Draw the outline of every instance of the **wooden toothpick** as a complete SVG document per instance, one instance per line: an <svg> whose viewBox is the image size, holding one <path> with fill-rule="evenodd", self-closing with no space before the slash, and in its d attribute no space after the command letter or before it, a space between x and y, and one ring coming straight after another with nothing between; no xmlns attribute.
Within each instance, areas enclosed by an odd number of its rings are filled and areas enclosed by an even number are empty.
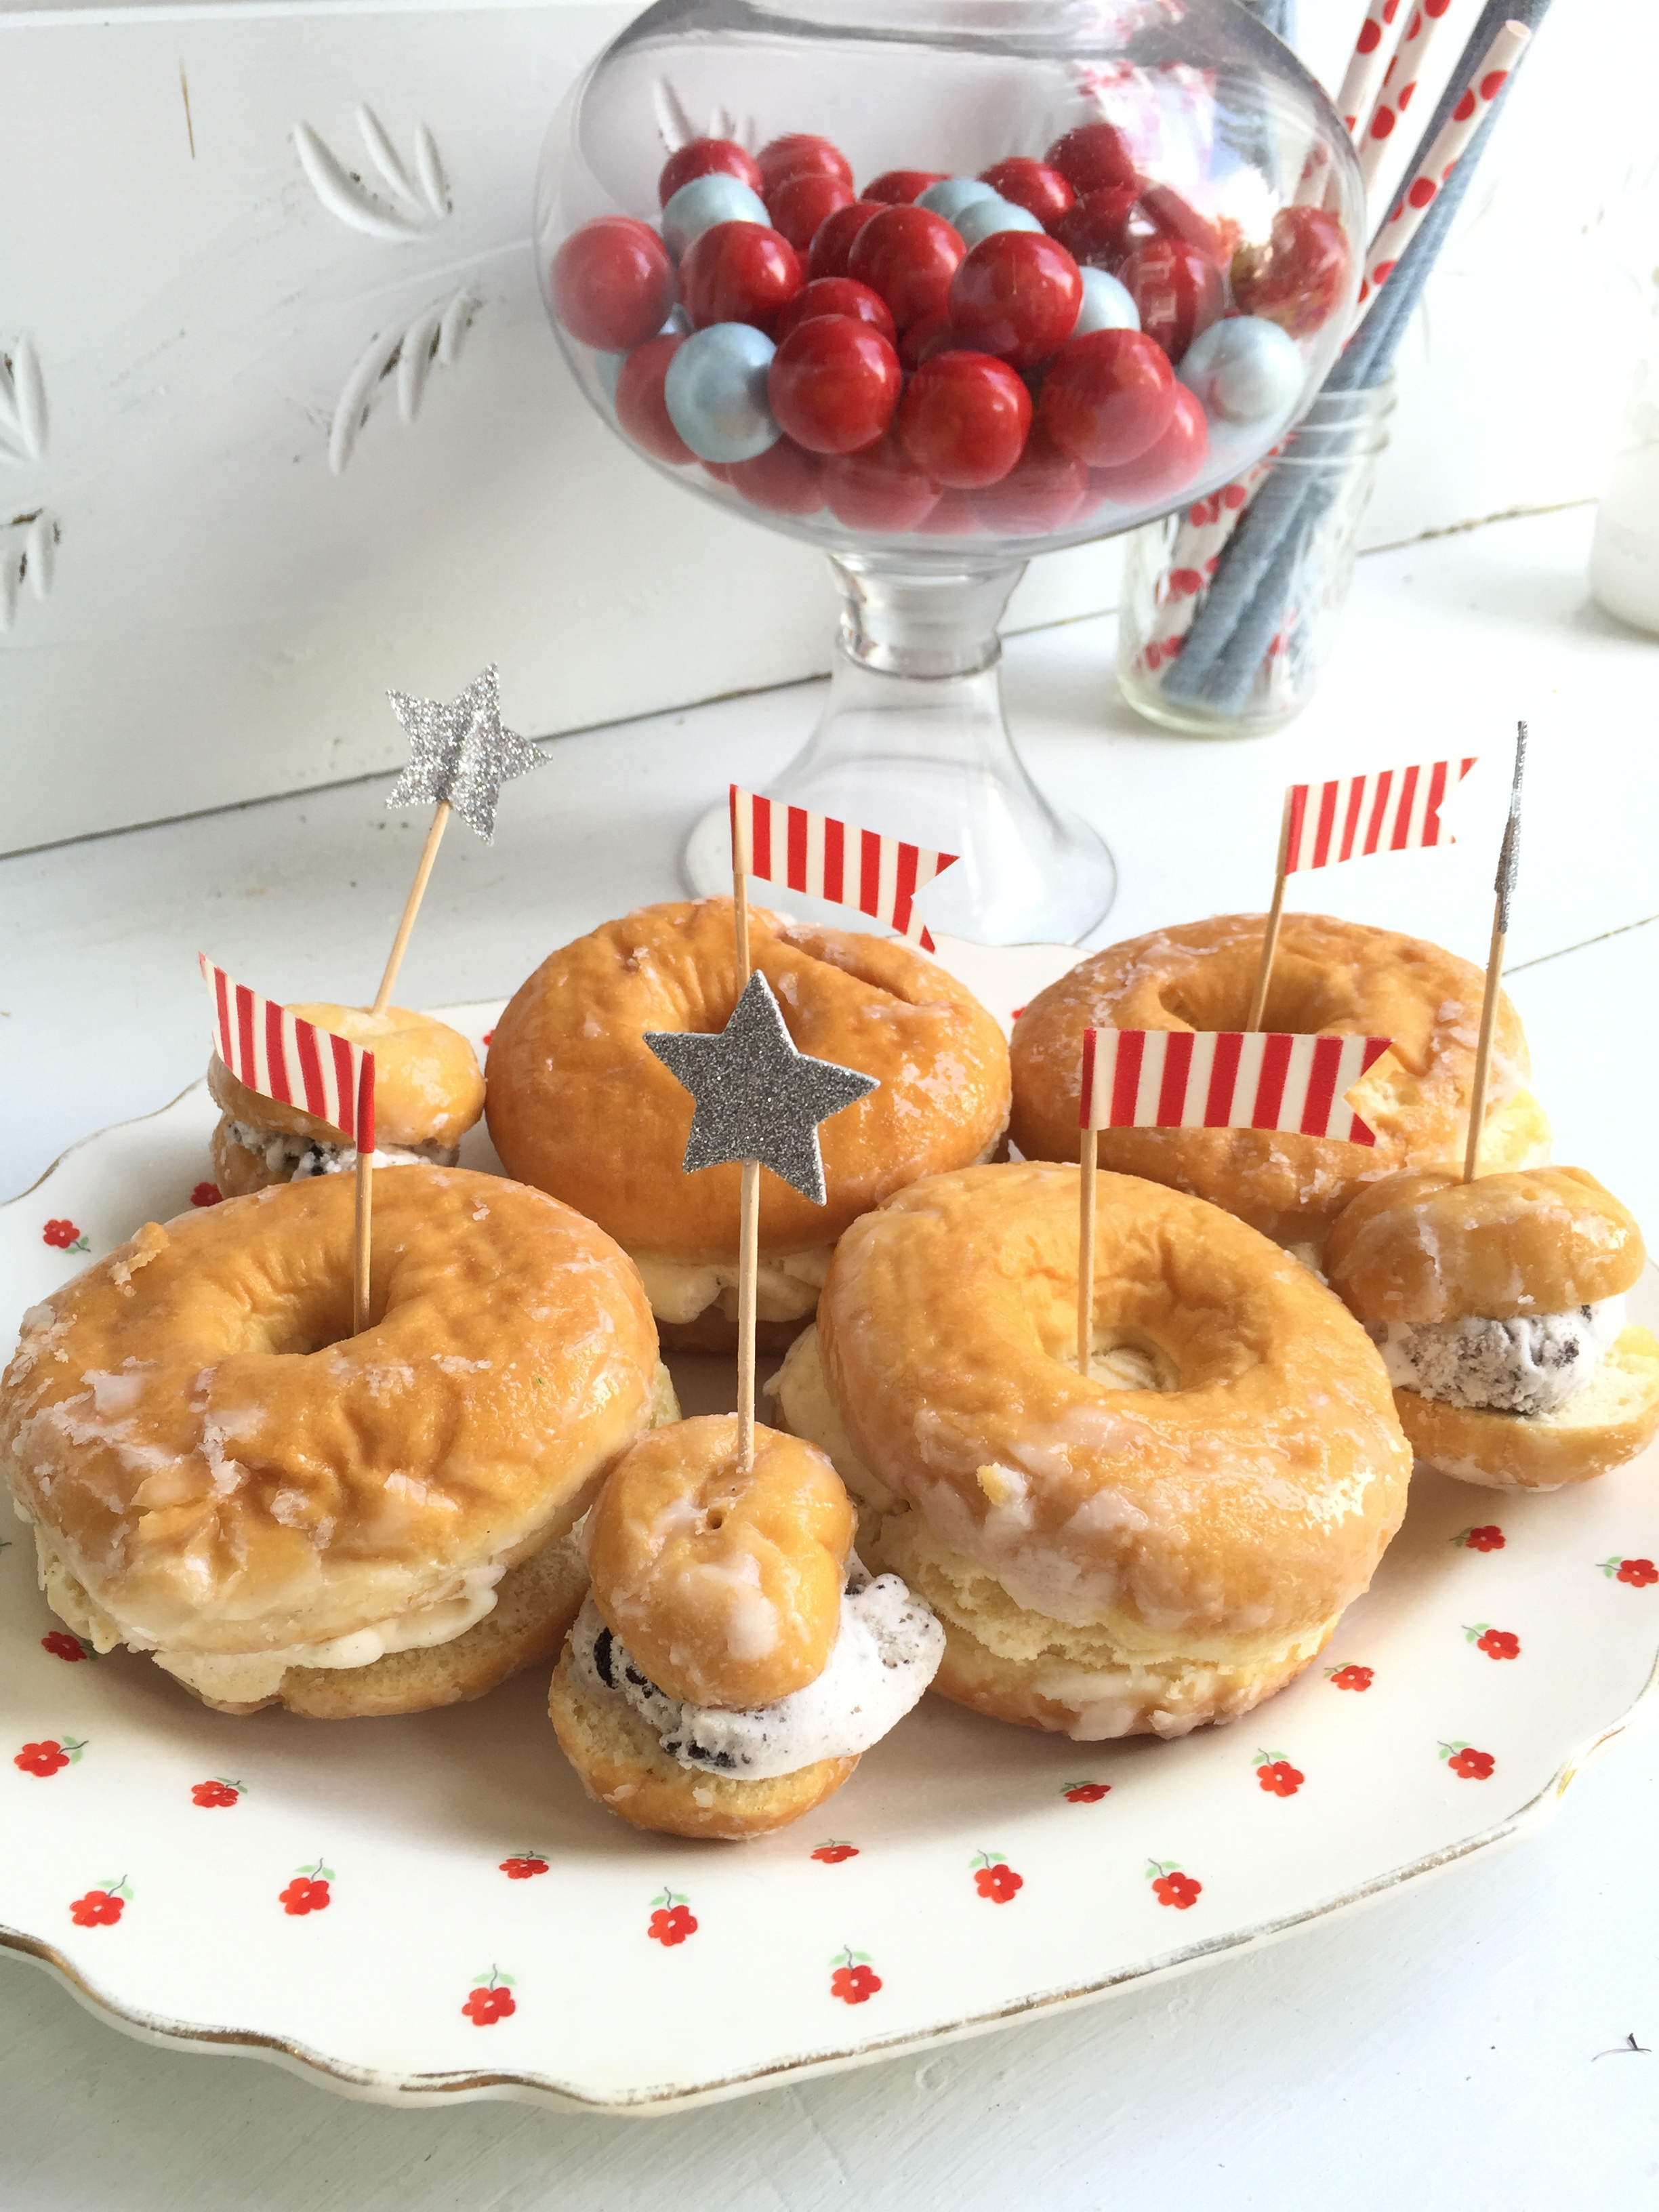
<svg viewBox="0 0 1659 2212"><path fill-rule="evenodd" d="M756 1350L760 1161L750 1158L741 1164L738 1267L737 1457L740 1474L751 1473L755 1456ZM751 975L747 884L750 858L749 819L734 803L732 816L734 921L738 995L740 999Z"/></svg>
<svg viewBox="0 0 1659 2212"><path fill-rule="evenodd" d="M360 1334L368 1327L372 1258L373 1158L375 1147L374 1064L373 1054L364 1054L359 1077L356 1111L356 1153L353 1255L353 1334Z"/></svg>
<svg viewBox="0 0 1659 2212"><path fill-rule="evenodd" d="M1496 898L1470 1101L1463 1177L1466 1184L1477 1177L1498 1005L1500 994L1512 897L1517 877L1522 792L1528 732L1527 723L1518 722L1509 813L1502 842L1495 884Z"/></svg>
<svg viewBox="0 0 1659 2212"><path fill-rule="evenodd" d="M1077 1329L1078 1370L1085 1379L1091 1376L1093 1333L1097 1139L1097 1131L1091 1126L1082 1131L1079 1162L1080 1182Z"/></svg>
<svg viewBox="0 0 1659 2212"><path fill-rule="evenodd" d="M1245 1027L1248 1031L1257 1031L1262 1027L1279 939L1287 875L1288 845L1291 817L1292 793L1287 789L1282 815L1273 892L1266 923L1257 975Z"/></svg>
<svg viewBox="0 0 1659 2212"><path fill-rule="evenodd" d="M408 897L371 1011L377 1015L384 1012L388 1005L453 808L448 800L439 800L425 840Z"/></svg>

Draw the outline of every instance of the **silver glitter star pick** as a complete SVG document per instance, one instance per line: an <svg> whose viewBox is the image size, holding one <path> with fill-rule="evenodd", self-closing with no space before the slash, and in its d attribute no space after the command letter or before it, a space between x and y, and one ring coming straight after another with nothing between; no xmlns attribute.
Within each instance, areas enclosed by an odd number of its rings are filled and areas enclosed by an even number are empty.
<svg viewBox="0 0 1659 2212"><path fill-rule="evenodd" d="M757 1159L817 1205L825 1205L827 1195L817 1125L879 1086L877 1079L798 1051L764 975L753 973L724 1030L716 1035L687 1032L645 1032L645 1042L694 1098L696 1109L682 1168L688 1173L715 1164Z"/></svg>
<svg viewBox="0 0 1659 2212"><path fill-rule="evenodd" d="M487 844L492 842L500 786L544 764L544 757L523 737L506 727L500 719L497 670L492 663L451 702L412 698L394 690L388 694L393 709L410 738L410 761L386 800L389 808L446 801Z"/></svg>

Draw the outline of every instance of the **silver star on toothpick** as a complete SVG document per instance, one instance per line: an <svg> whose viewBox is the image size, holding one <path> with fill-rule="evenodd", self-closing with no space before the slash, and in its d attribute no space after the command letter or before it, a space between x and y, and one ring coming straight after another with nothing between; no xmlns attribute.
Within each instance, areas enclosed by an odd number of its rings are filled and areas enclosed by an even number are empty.
<svg viewBox="0 0 1659 2212"><path fill-rule="evenodd" d="M500 719L497 670L492 663L451 702L412 698L393 690L387 696L410 739L410 761L386 800L389 808L446 801L487 844L492 842L500 785L543 765L544 758L526 738L503 726Z"/></svg>
<svg viewBox="0 0 1659 2212"><path fill-rule="evenodd" d="M717 1035L687 1032L645 1032L645 1042L695 1099L696 1109L682 1168L688 1172L720 1163L757 1159L819 1206L827 1198L817 1125L879 1086L876 1078L804 1054L793 1045L767 980L757 971L750 978L725 1030Z"/></svg>

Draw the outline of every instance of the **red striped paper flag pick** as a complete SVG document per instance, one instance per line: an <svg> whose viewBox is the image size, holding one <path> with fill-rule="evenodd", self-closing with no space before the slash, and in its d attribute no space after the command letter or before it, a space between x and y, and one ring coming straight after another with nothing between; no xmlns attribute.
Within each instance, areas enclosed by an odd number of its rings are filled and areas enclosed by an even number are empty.
<svg viewBox="0 0 1659 2212"><path fill-rule="evenodd" d="M1297 1133L1373 1146L1376 1134L1346 1103L1346 1094L1389 1046L1388 1038L1263 1032L1208 1032L1088 1029L1085 1029L1079 1121L1082 1128L1252 1128Z"/></svg>
<svg viewBox="0 0 1659 2212"><path fill-rule="evenodd" d="M955 863L958 856L922 848L792 805L775 802L732 784L730 787L733 871L858 910L893 927L901 936L931 953L936 945L914 905L915 894Z"/></svg>
<svg viewBox="0 0 1659 2212"><path fill-rule="evenodd" d="M267 1098L300 1108L342 1132L363 1154L374 1151L374 1061L373 1053L295 1014L237 983L204 954L198 956L213 1006L214 1047L221 1060L246 1087Z"/></svg>
<svg viewBox="0 0 1659 2212"><path fill-rule="evenodd" d="M1389 769L1319 784L1296 784L1287 788L1284 874L1314 869L1381 853L1437 847L1455 842L1443 823L1439 809L1475 764L1476 756Z"/></svg>

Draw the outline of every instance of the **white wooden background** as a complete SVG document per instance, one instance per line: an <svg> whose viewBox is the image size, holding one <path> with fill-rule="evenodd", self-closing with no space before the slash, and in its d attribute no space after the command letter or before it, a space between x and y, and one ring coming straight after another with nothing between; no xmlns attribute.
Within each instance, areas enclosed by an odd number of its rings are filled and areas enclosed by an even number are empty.
<svg viewBox="0 0 1659 2212"><path fill-rule="evenodd" d="M833 605L821 557L672 490L602 433L574 391L544 325L526 237L531 179L547 118L573 75L632 10L576 0L514 7L246 0L209 5L16 7L0 0L0 356L37 363L46 411L0 428L0 576L35 549L0 656L0 851L335 781L392 764L401 740L382 699L386 685L446 695L495 657L510 720L541 735L800 677L826 666ZM1367 531L1376 545L1510 508L1594 495L1638 337L1646 270L1659 252L1651 88L1659 78L1659 10L1648 0L1560 0L1540 34L1408 350L1394 445ZM299 164L293 133L306 125L350 168L367 167L354 115L367 102L408 161L425 125L451 182L450 213L414 201L398 212L404 235L372 235L325 206ZM1039 561L1014 602L1015 628L1098 611L1115 603L1118 556L1109 544ZM434 367L408 422L375 368L401 334L448 309L465 328L452 365ZM1328 80L1340 73L1358 0L1303 0L1304 53ZM354 376L378 395L355 441L341 428ZM1474 0L1459 0L1436 54L1447 67ZM811 125L808 88L777 128ZM1110 653L1097 660L1103 714Z"/></svg>

